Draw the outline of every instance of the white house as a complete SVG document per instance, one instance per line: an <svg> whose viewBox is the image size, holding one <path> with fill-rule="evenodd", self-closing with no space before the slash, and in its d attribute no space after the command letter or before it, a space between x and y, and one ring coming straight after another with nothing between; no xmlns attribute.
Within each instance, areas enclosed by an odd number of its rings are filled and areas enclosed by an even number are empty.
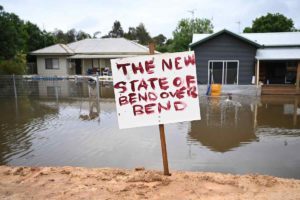
<svg viewBox="0 0 300 200"><path fill-rule="evenodd" d="M149 54L149 48L139 44L136 42L128 40L124 38L105 38L101 39L86 39L67 44L57 44L47 47L31 52L31 55L36 55L37 59L37 74L43 76L58 76L79 75L83 75L89 73L94 73L98 72L105 75L110 75L111 72L110 59L143 55Z"/></svg>

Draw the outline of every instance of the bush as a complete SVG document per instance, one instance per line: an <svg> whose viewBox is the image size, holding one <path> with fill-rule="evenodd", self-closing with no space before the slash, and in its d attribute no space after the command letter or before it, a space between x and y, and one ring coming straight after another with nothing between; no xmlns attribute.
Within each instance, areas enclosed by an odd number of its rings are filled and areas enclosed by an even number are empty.
<svg viewBox="0 0 300 200"><path fill-rule="evenodd" d="M12 74L21 75L26 73L27 66L26 63L26 55L24 54L18 53L15 57L14 59L8 60L0 60L0 75L8 75Z"/></svg>

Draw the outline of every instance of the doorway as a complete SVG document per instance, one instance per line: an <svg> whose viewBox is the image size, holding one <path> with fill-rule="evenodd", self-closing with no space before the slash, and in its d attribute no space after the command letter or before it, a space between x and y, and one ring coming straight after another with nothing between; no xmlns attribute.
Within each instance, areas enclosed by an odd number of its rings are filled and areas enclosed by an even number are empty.
<svg viewBox="0 0 300 200"><path fill-rule="evenodd" d="M77 75L81 75L82 73L82 64L81 59L75 59L75 74Z"/></svg>

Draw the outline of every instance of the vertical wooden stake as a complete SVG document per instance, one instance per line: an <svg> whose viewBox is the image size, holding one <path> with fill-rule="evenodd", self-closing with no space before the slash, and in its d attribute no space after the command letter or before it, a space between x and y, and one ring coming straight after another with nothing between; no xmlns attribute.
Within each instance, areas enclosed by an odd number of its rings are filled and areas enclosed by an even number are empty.
<svg viewBox="0 0 300 200"><path fill-rule="evenodd" d="M165 136L164 126L163 124L159 124L160 138L161 142L161 146L163 162L164 171L164 175L168 176L172 175L169 172L168 161L167 152Z"/></svg>
<svg viewBox="0 0 300 200"><path fill-rule="evenodd" d="M160 137L161 143L162 157L163 161L164 175L168 176L172 175L169 173L168 160L167 153L166 142L165 135L164 126L163 124L159 124ZM153 43L149 43L149 51L150 55L153 55L155 52L155 44Z"/></svg>

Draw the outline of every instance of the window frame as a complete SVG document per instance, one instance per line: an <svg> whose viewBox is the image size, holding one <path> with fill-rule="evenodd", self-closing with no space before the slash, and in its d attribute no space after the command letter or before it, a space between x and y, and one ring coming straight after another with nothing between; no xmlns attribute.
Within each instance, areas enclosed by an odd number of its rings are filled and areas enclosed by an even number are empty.
<svg viewBox="0 0 300 200"><path fill-rule="evenodd" d="M48 70L59 70L60 68L59 62L59 58L57 57L51 57L49 58L45 58L45 69ZM57 60L57 68L53 68L54 65L53 64L54 62L52 61ZM47 68L47 61L48 61L51 60L51 67L48 66Z"/></svg>
<svg viewBox="0 0 300 200"><path fill-rule="evenodd" d="M212 63L212 70L213 68L213 63L216 62L222 63L222 83L220 84L225 85L225 81L226 81L226 85L239 85L239 60L208 60L208 73L207 75L208 79L207 84L209 84L210 80L210 63ZM236 84L227 84L227 63L230 62L236 62L237 64L237 77ZM226 73L225 71L224 69L226 69ZM226 74L226 78L225 76Z"/></svg>

